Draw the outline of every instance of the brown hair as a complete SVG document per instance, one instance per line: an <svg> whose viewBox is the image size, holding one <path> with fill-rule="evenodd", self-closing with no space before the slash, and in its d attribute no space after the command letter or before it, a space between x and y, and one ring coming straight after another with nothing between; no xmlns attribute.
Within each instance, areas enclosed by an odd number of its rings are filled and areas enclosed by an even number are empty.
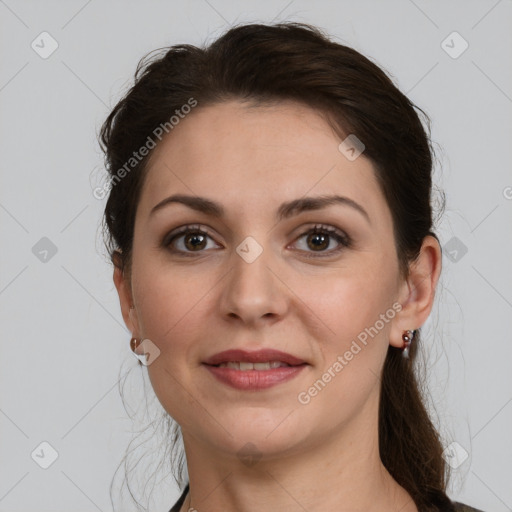
<svg viewBox="0 0 512 512"><path fill-rule="evenodd" d="M353 133L365 144L364 154L373 162L378 180L392 214L396 248L402 277L407 277L409 265L418 255L425 235L434 236L431 201L433 151L430 136L430 121L427 115L400 92L383 70L354 49L332 41L316 27L299 23L281 23L276 25L251 24L234 27L204 49L189 45L176 45L165 49L162 55L141 59L135 74L135 84L111 112L101 129L101 141L111 179L130 159L134 151L145 145L158 126L166 125L173 114L194 99L200 107L234 99L260 104L290 100L298 101L320 111L342 139ZM439 435L428 415L413 366L421 336L417 331L409 360L402 358L400 350L390 346L385 361L382 376L379 415L379 443L381 460L392 476L411 496L420 511L454 510L446 494L448 469L442 456L443 449ZM113 263L129 274L135 215L150 155L142 159L120 180L112 185L105 210L106 245Z"/></svg>

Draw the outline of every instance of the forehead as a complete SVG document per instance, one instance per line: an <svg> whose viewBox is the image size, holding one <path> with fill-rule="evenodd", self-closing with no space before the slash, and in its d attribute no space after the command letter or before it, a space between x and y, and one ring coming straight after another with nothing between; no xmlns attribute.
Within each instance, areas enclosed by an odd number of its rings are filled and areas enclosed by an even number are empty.
<svg viewBox="0 0 512 512"><path fill-rule="evenodd" d="M234 211L255 213L259 210L273 209L283 201L296 199L305 195L318 195L339 193L365 205L370 217L377 218L382 215L382 209L387 207L375 177L372 162L363 156L351 162L337 149L342 140L319 112L307 106L292 102L284 102L278 105L249 106L237 100L201 108L200 105L171 131L153 151L139 206L141 215L148 215L153 206L172 193L182 193L209 197L225 204Z"/></svg>

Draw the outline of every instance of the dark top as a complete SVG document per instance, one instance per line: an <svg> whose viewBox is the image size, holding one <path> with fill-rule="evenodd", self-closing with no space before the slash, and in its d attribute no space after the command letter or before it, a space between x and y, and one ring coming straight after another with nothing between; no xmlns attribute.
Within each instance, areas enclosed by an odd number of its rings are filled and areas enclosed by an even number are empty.
<svg viewBox="0 0 512 512"><path fill-rule="evenodd" d="M170 510L169 512L178 512L182 506L189 489L188 483L178 500L175 504ZM452 503L457 512L484 512L479 509L474 508L464 504L456 502Z"/></svg>

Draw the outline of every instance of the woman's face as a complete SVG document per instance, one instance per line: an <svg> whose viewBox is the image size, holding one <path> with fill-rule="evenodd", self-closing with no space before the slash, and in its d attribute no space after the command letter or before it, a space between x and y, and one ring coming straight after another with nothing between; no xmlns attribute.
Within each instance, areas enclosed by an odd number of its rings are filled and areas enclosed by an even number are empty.
<svg viewBox="0 0 512 512"><path fill-rule="evenodd" d="M161 352L147 367L154 390L163 407L181 426L185 437L227 456L236 454L248 441L269 458L310 448L325 441L327 437L376 428L380 374L389 344L402 345L397 325L404 284L400 281L391 214L376 180L371 162L363 154L355 159L339 150L341 140L315 110L292 102L278 106L250 108L234 101L193 110L154 151L137 210L134 232L131 289L119 288L125 314L133 301L127 322L134 336L151 341ZM211 367L204 363L215 355L234 348L252 352L270 348L296 357L303 365L270 370ZM173 201L153 211L166 197L179 195L212 201L222 213L201 210ZM315 208L305 200L337 195L348 199ZM191 224L192 233L172 236ZM266 359L281 360L275 355Z"/></svg>

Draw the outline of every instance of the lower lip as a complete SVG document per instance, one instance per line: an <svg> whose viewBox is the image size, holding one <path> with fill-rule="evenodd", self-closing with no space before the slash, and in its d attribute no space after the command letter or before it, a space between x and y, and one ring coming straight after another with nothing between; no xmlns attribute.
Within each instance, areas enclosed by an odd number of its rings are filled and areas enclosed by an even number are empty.
<svg viewBox="0 0 512 512"><path fill-rule="evenodd" d="M244 371L226 367L220 367L208 365L204 365L218 380L236 389L243 390L250 390L254 391L259 390L266 389L289 380L296 376L305 368L306 364L301 365L282 367L266 370L246 370Z"/></svg>

